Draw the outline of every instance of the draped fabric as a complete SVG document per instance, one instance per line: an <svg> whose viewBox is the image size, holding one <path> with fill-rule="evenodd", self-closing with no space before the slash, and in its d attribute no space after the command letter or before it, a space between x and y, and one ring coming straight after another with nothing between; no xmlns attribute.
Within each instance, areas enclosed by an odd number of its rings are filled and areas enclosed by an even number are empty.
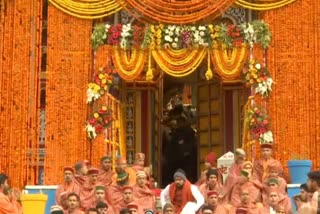
<svg viewBox="0 0 320 214"><path fill-rule="evenodd" d="M0 5L0 71L0 146L1 153L0 160L0 171L8 174L11 181L11 186L21 187L25 185L38 182L38 171L35 165L39 160L39 148L38 144L39 134L38 130L39 126L39 116L38 112L39 102L39 78L40 74L41 34L41 25L42 1L38 0L5 1L1 0Z"/></svg>

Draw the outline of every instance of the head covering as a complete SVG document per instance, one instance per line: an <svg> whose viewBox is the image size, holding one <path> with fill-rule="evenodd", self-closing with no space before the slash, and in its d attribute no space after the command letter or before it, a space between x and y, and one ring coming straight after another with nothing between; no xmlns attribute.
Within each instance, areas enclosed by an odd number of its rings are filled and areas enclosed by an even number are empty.
<svg viewBox="0 0 320 214"><path fill-rule="evenodd" d="M238 207L236 210L236 214L247 214L248 210L246 208L242 207Z"/></svg>
<svg viewBox="0 0 320 214"><path fill-rule="evenodd" d="M178 169L174 174L173 178L174 178L175 181L176 177L178 177L184 180L185 182L187 180L186 175L184 171L180 169Z"/></svg>
<svg viewBox="0 0 320 214"><path fill-rule="evenodd" d="M278 179L274 178L271 178L268 180L268 184L275 183L275 184L279 185L279 183Z"/></svg>
<svg viewBox="0 0 320 214"><path fill-rule="evenodd" d="M50 213L56 211L63 211L63 208L61 206L57 205L53 205L52 207L51 205L50 212Z"/></svg>
<svg viewBox="0 0 320 214"><path fill-rule="evenodd" d="M135 157L136 161L138 159L143 159L144 161L145 157L145 154L143 153L136 153Z"/></svg>
<svg viewBox="0 0 320 214"><path fill-rule="evenodd" d="M134 203L130 203L127 205L127 209L134 209L138 210L138 205Z"/></svg>
<svg viewBox="0 0 320 214"><path fill-rule="evenodd" d="M87 174L90 175L98 174L99 172L99 170L95 168L91 168L89 169Z"/></svg>
<svg viewBox="0 0 320 214"><path fill-rule="evenodd" d="M240 148L237 148L235 151L235 155L238 156L242 156L242 157L246 156L246 154L244 150Z"/></svg>
<svg viewBox="0 0 320 214"><path fill-rule="evenodd" d="M127 160L125 158L121 158L121 157L117 159L117 165L127 164Z"/></svg>
<svg viewBox="0 0 320 214"><path fill-rule="evenodd" d="M206 176L208 180L211 175L216 175L217 179L219 175L219 173L217 169L213 169L211 167L208 171L207 169Z"/></svg>
<svg viewBox="0 0 320 214"><path fill-rule="evenodd" d="M131 186L124 186L123 188L122 186L122 190L121 188L122 192L123 192L128 189L131 189L129 190L133 191L133 187Z"/></svg>
<svg viewBox="0 0 320 214"><path fill-rule="evenodd" d="M270 143L264 143L260 145L261 149L272 149L273 145Z"/></svg>
<svg viewBox="0 0 320 214"><path fill-rule="evenodd" d="M74 173L74 169L70 166L65 166L63 170L64 172L67 171L71 171L69 172Z"/></svg>
<svg viewBox="0 0 320 214"><path fill-rule="evenodd" d="M271 171L281 171L281 167L280 163L276 162L274 162L274 163L268 166L270 172Z"/></svg>
<svg viewBox="0 0 320 214"><path fill-rule="evenodd" d="M95 185L95 191L101 190L105 191L106 190L105 186L101 185L97 185L96 187Z"/></svg>
<svg viewBox="0 0 320 214"><path fill-rule="evenodd" d="M84 160L83 163L87 166L91 165L90 164L90 161L88 160Z"/></svg>
<svg viewBox="0 0 320 214"><path fill-rule="evenodd" d="M249 178L249 172L245 170L241 170L240 173L242 175L248 178Z"/></svg>
<svg viewBox="0 0 320 214"><path fill-rule="evenodd" d="M243 170L246 165L250 165L252 169L253 167L253 166L252 162L248 161L247 161L243 163L241 168L242 168Z"/></svg>
<svg viewBox="0 0 320 214"><path fill-rule="evenodd" d="M106 156L108 155L101 157L100 161L101 163L106 160L110 160L110 162L112 158L110 157L112 156Z"/></svg>
<svg viewBox="0 0 320 214"><path fill-rule="evenodd" d="M217 191L213 190L207 192L207 197L209 197L213 195L219 196L217 195L219 195Z"/></svg>
<svg viewBox="0 0 320 214"><path fill-rule="evenodd" d="M175 209L173 204L169 202L168 202L164 205L163 209L163 213L164 212L169 208L172 208L174 210Z"/></svg>
<svg viewBox="0 0 320 214"><path fill-rule="evenodd" d="M138 171L136 174L137 179L139 177L147 177L146 172L142 171Z"/></svg>
<svg viewBox="0 0 320 214"><path fill-rule="evenodd" d="M211 164L211 166L214 166L216 162L216 156L214 152L210 152L209 155L208 153L205 159L205 161Z"/></svg>

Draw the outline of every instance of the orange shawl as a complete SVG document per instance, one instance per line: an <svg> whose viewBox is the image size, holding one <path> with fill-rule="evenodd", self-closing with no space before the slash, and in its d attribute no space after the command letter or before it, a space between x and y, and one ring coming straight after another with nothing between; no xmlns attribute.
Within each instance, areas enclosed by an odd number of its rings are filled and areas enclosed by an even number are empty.
<svg viewBox="0 0 320 214"><path fill-rule="evenodd" d="M169 192L170 200L173 204L174 205L176 210L175 211L176 213L180 213L185 205L189 202L195 201L191 191L191 183L187 180L186 180L181 191L182 199L182 203L181 207L177 207L179 206L175 204L174 200L177 188L176 187L175 183L170 184Z"/></svg>

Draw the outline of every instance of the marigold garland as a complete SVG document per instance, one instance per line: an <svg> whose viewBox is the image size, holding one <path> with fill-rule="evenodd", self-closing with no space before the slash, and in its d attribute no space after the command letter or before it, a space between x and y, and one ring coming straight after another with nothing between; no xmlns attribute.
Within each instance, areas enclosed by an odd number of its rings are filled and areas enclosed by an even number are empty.
<svg viewBox="0 0 320 214"><path fill-rule="evenodd" d="M147 58L147 53L145 50L134 48L130 51L124 51L117 47L112 47L111 50L111 54L113 61L113 63L119 75L119 76L128 81L136 79L140 74L142 72L146 62Z"/></svg>
<svg viewBox="0 0 320 214"><path fill-rule="evenodd" d="M86 1L76 0L49 0L50 3L65 13L66 13L72 16L83 19L96 19L108 16L113 14L121 10L122 9L119 3L123 0L90 0Z"/></svg>
<svg viewBox="0 0 320 214"><path fill-rule="evenodd" d="M233 80L237 78L238 78L241 73L241 70L244 66L248 56L249 51L248 46L244 45L240 47L234 47L231 49L226 49L221 47L219 48L214 48L212 51L211 57L214 65L217 72L222 78L224 80Z"/></svg>
<svg viewBox="0 0 320 214"><path fill-rule="evenodd" d="M236 1L234 0L220 0L210 1L210 3L206 0L186 0L182 2L171 1L161 0L153 1L155 0L146 0L142 1L138 0L128 0L122 1L118 0L119 4L126 10L131 14L138 19L145 20L150 23L155 22L169 23L176 24L181 24L192 23L209 17L214 18L218 16L230 6Z"/></svg>
<svg viewBox="0 0 320 214"><path fill-rule="evenodd" d="M156 50L152 51L152 55L155 60L160 68L165 72L170 75L176 77L181 77L186 76L192 73L201 63L204 57L206 56L207 50L203 48L201 49L188 49L174 50L170 48L169 48L165 50ZM189 57L190 55L194 57L193 58Z"/></svg>
<svg viewBox="0 0 320 214"><path fill-rule="evenodd" d="M296 1L297 0L271 0L263 1L265 0L255 1L258 3L254 3L250 1L246 0L237 0L235 3L238 5L248 9L255 10L265 11L266 10L270 10L282 7L292 3Z"/></svg>

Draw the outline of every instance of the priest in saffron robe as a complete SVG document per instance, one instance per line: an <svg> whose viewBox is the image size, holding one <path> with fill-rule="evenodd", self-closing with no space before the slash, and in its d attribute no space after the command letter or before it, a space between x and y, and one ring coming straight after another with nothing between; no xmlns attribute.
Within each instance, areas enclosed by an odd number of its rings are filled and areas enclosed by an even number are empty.
<svg viewBox="0 0 320 214"><path fill-rule="evenodd" d="M200 178L196 183L195 185L200 186L206 182L206 174L207 170L212 168L215 169L216 169L217 161L216 154L214 152L210 152L205 158L205 170L201 173L201 177ZM220 180L220 175L219 178ZM221 179L220 181L222 181Z"/></svg>
<svg viewBox="0 0 320 214"><path fill-rule="evenodd" d="M251 202L255 203L256 202L260 202L261 200L261 186L258 186L254 183L250 182L250 174L249 172L245 170L241 170L240 172L240 176L237 183L233 188L230 193L229 198L229 204L233 205L231 206L236 206L241 203L240 195L241 189L246 189L249 191L250 195Z"/></svg>
<svg viewBox="0 0 320 214"><path fill-rule="evenodd" d="M117 175L116 173L113 177L113 184L117 183L119 180L119 176L122 177L121 175L127 174L128 177L125 179L130 183L126 184L132 186L136 184L136 174L135 170L127 165L127 160L123 158L118 158L117 161L116 169Z"/></svg>
<svg viewBox="0 0 320 214"><path fill-rule="evenodd" d="M129 210L130 214L144 214L144 213L139 207L136 203L131 203L127 205L127 209Z"/></svg>
<svg viewBox="0 0 320 214"><path fill-rule="evenodd" d="M115 174L112 169L112 160L110 156L105 156L101 158L100 162L101 166L99 170L98 178L98 182L106 186L110 186L112 183L112 178Z"/></svg>
<svg viewBox="0 0 320 214"><path fill-rule="evenodd" d="M106 214L113 214L114 212L110 203L109 195L108 197L106 191L106 187L102 185L96 185L95 188L95 199L91 205L90 208L96 208L96 207L99 202L103 202L107 204L108 206L108 210L107 208Z"/></svg>
<svg viewBox="0 0 320 214"><path fill-rule="evenodd" d="M225 191L227 195L233 187L237 182L240 174L241 169L246 157L246 154L244 150L239 148L235 150L234 161L234 162L229 169L229 171L224 187L224 191Z"/></svg>
<svg viewBox="0 0 320 214"><path fill-rule="evenodd" d="M160 197L162 208L166 203L167 202L171 202L175 207L175 211L176 213L180 213L186 208L184 207L188 207L188 214L195 214L204 203L204 198L198 189L197 186L191 184L187 179L184 171L180 169L178 169L175 173L173 177L174 177L174 182L168 185L161 193Z"/></svg>
<svg viewBox="0 0 320 214"><path fill-rule="evenodd" d="M78 194L80 193L80 189L79 188L74 182L74 169L71 167L67 166L65 167L64 168L64 183L58 186L56 191L55 198L56 204L66 208L67 204L67 199L66 197L62 197L63 195L67 196L69 193L74 192Z"/></svg>
<svg viewBox="0 0 320 214"><path fill-rule="evenodd" d="M211 190L207 192L206 198L206 205L208 205L213 210L213 214L227 214L227 211L225 207L218 202L219 200L219 192L218 192L214 190ZM203 212L202 214L204 214Z"/></svg>
<svg viewBox="0 0 320 214"><path fill-rule="evenodd" d="M92 205L95 200L95 187L98 183L97 178L99 171L98 169L94 168L90 168L88 171L88 181L81 187L80 192L80 199L82 207L86 210Z"/></svg>
<svg viewBox="0 0 320 214"><path fill-rule="evenodd" d="M214 190L219 193L219 198L223 198L224 196L223 187L219 181L218 182L218 177L219 175L218 170L214 169L208 169L206 175L206 183L202 184L199 188L199 190L204 197L206 202L207 198L207 193L212 190Z"/></svg>
<svg viewBox="0 0 320 214"><path fill-rule="evenodd" d="M2 173L0 175L0 213L3 214L22 214L23 212L21 205L19 204L17 200L19 196L14 195L17 193L14 191L9 192L8 177L6 174Z"/></svg>
<svg viewBox="0 0 320 214"><path fill-rule="evenodd" d="M135 203L133 196L133 187L131 186L126 186L122 187L122 199L119 204L115 205L114 206L114 211L115 213L119 213L121 209L126 208L127 208L128 204L133 203ZM144 213L141 207L139 205L138 209L138 213L141 214L139 213L143 214Z"/></svg>
<svg viewBox="0 0 320 214"><path fill-rule="evenodd" d="M293 214L293 212L290 198L288 196L281 194L277 188L269 188L268 191L268 201L267 205L264 206L263 211L262 213L264 214L275 213L278 206L280 206L284 208L286 214Z"/></svg>
<svg viewBox="0 0 320 214"><path fill-rule="evenodd" d="M68 202L68 206L66 214L85 214L81 209L81 205L79 196L75 193L69 193L67 197Z"/></svg>
<svg viewBox="0 0 320 214"><path fill-rule="evenodd" d="M74 176L74 181L75 185L77 185L79 189L83 186L86 181L87 183L88 177L86 176L88 172L88 170L87 166L82 160L81 162L77 162L74 166L75 171Z"/></svg>
<svg viewBox="0 0 320 214"><path fill-rule="evenodd" d="M269 166L273 165L277 164L276 165L280 166L280 171L279 175L282 176L283 172L283 170L282 166L280 162L272 158L272 144L266 143L265 144L261 144L261 147L262 159L254 162L253 172L253 176L257 178L261 183L266 180L266 179L269 175Z"/></svg>
<svg viewBox="0 0 320 214"><path fill-rule="evenodd" d="M136 176L137 178L136 186L135 184L133 187L133 195L134 199L143 210L149 210L147 209L155 210L155 196L147 185L147 176L145 172L143 171L138 171Z"/></svg>
<svg viewBox="0 0 320 214"><path fill-rule="evenodd" d="M250 194L249 189L245 188L241 188L240 193L240 203L237 205L232 207L229 213L230 214L235 214L241 210L245 211L246 214L259 214L263 211L262 210L263 205L260 203L253 203L252 199L250 198Z"/></svg>

